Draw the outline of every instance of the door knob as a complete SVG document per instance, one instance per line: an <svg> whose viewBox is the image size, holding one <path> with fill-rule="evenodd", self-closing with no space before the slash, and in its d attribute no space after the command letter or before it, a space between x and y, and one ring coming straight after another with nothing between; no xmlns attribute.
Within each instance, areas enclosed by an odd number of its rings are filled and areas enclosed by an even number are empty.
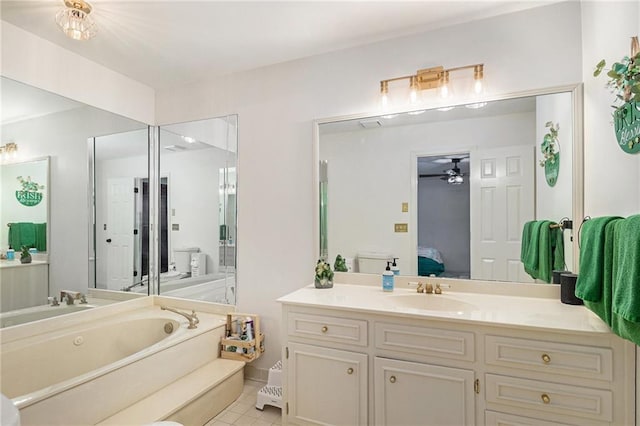
<svg viewBox="0 0 640 426"><path fill-rule="evenodd" d="M110 238L108 239L106 239L107 244L108 243L111 243L112 241L112 239Z"/></svg>

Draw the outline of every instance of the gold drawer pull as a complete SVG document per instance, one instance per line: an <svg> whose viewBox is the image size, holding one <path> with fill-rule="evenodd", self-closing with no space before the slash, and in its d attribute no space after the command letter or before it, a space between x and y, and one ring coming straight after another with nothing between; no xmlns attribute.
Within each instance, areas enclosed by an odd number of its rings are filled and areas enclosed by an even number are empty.
<svg viewBox="0 0 640 426"><path fill-rule="evenodd" d="M348 367L347 372L349 375L353 374L354 370L353 368L349 368Z"/></svg>
<svg viewBox="0 0 640 426"><path fill-rule="evenodd" d="M321 330L323 332L321 333L326 333L328 331L328 327L327 326L323 326Z"/></svg>
<svg viewBox="0 0 640 426"><path fill-rule="evenodd" d="M542 393L541 398L544 404L548 404L550 403L550 399L549 395L545 394L543 394Z"/></svg>
<svg viewBox="0 0 640 426"><path fill-rule="evenodd" d="M550 363L551 359L549 355L545 353L545 354L542 355L542 359L545 364L546 364Z"/></svg>
<svg viewBox="0 0 640 426"><path fill-rule="evenodd" d="M397 382L396 381L396 377L395 376L391 376L390 378L390 382L393 383Z"/></svg>

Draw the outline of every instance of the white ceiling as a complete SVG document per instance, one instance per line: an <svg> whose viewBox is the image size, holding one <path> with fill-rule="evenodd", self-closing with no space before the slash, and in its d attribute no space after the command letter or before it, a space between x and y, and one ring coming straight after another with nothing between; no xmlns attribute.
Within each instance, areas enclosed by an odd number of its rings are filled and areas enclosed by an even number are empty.
<svg viewBox="0 0 640 426"><path fill-rule="evenodd" d="M53 18L64 3L60 0L1 0L0 7L1 19L156 89L174 87L208 77L242 71L401 36L547 4L554 1L525 0L437 1L266 1L154 1L94 0L92 14L98 26L98 35L92 40L81 42L68 39L57 27Z"/></svg>

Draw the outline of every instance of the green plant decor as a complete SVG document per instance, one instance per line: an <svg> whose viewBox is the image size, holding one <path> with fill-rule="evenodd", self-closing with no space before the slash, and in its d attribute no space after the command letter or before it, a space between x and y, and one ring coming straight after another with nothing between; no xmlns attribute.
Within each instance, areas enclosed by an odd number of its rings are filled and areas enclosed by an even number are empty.
<svg viewBox="0 0 640 426"><path fill-rule="evenodd" d="M637 37L633 37L631 44L631 56L625 56L618 62L613 63L606 74L609 78L607 85L616 95L613 114L616 137L620 146L625 152L634 154L640 152L640 45ZM603 58L597 65L593 74L595 78L600 75L606 66L606 62Z"/></svg>
<svg viewBox="0 0 640 426"><path fill-rule="evenodd" d="M324 259L319 259L315 268L315 279L314 283L316 288L331 288L333 285L333 281L334 273L331 269L331 265L323 260Z"/></svg>
<svg viewBox="0 0 640 426"><path fill-rule="evenodd" d="M24 264L27 264L32 262L32 257L30 252L29 251L29 247L25 246L22 246L21 249L20 262Z"/></svg>
<svg viewBox="0 0 640 426"><path fill-rule="evenodd" d="M550 121L544 126L550 129L544 136L543 141L541 145L541 149L543 157L539 164L545 169L545 178L549 186L552 187L557 183L559 173L560 161L560 157L558 135L559 126Z"/></svg>
<svg viewBox="0 0 640 426"><path fill-rule="evenodd" d="M337 272L348 272L348 267L347 267L345 259L339 254L338 254L335 260L334 266L334 270Z"/></svg>

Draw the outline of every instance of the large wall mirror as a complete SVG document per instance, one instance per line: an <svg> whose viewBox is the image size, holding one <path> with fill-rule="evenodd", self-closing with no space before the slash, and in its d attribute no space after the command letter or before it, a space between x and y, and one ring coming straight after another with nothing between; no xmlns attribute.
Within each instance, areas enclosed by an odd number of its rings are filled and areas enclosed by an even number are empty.
<svg viewBox="0 0 640 426"><path fill-rule="evenodd" d="M147 129L145 124L9 79L1 77L1 128L3 153L1 169L2 189L0 244L0 281L2 306L0 320L1 326L39 319L44 315L59 314L66 306L57 310L50 308L47 298L52 295L59 299L61 290L77 291L86 294L89 288L88 277L89 263L86 258L90 216L87 206L88 175L86 163L87 153L87 139L99 135ZM15 251L17 245L27 245L33 249L32 264L20 264L16 252L13 261L6 259L10 244ZM12 150L4 149L9 144Z"/></svg>
<svg viewBox="0 0 640 426"><path fill-rule="evenodd" d="M491 281L534 282L525 272L520 259L521 238L524 223L534 220L549 220L557 223L565 219L579 226L582 218L582 149L581 118L582 114L581 85L485 100L486 102L378 116L322 120L317 122L318 212L318 233L319 255L333 263L338 254L347 259L347 266L351 272L382 273L387 259L396 258L401 275L435 276ZM551 176L541 164L552 125L557 131L556 150L559 167ZM572 229L563 229L566 270L577 271L577 246Z"/></svg>
<svg viewBox="0 0 640 426"><path fill-rule="evenodd" d="M213 302L234 304L236 299L236 211L237 115L161 126L156 133L157 143L150 144L148 131L123 132L94 138L90 143L94 188L93 194L95 271L93 279L97 288L147 294L158 294ZM153 229L154 218L150 216L151 206L157 202L158 212L156 234ZM157 173L149 173L149 158L158 158ZM152 240L158 240L158 251L149 245Z"/></svg>

